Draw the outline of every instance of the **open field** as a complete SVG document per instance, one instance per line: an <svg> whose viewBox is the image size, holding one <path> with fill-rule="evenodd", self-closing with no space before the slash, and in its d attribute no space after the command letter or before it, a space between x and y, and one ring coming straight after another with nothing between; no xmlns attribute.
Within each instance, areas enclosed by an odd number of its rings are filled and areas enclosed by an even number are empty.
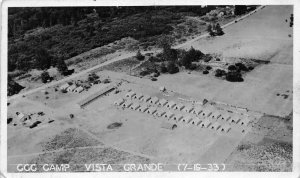
<svg viewBox="0 0 300 178"><path fill-rule="evenodd" d="M208 53L219 53L226 59L238 58L262 60L267 60L271 62L258 66L252 71L246 74L244 82L233 83L195 72L182 72L175 74L164 74L159 76L157 81L152 81L148 78L131 76L128 72L132 66L138 65L140 61L130 58L133 54L128 54L127 59L121 61L116 59L113 63L92 68L81 76L75 74L73 78L65 79L64 82L84 80L88 77L88 72L95 72L102 82L91 84L91 88L78 92L71 91L55 90L65 83L45 86L44 91L33 91L24 97L12 98L8 107L8 117L14 119L8 125L8 162L10 171L16 171L14 165L18 163L47 163L76 165L70 171L85 171L83 164L98 163L119 165L114 171L123 171L120 165L128 163L162 163L169 166L181 163L192 164L196 163L205 164L213 163L220 164L224 163L229 165L225 171L291 171L292 163L292 140L293 120L292 116L293 104L293 40L287 35L293 33L285 21L293 11L292 6L269 6L225 29L225 35L218 37L197 40L187 45ZM32 128L23 123L36 119L42 123ZM27 121L18 117L17 112L21 112L27 116L33 114ZM42 111L45 115L34 118L34 114ZM276 167L276 164L285 164L283 168ZM108 84L102 81L106 78L110 78ZM160 105L165 99L166 103Z"/></svg>

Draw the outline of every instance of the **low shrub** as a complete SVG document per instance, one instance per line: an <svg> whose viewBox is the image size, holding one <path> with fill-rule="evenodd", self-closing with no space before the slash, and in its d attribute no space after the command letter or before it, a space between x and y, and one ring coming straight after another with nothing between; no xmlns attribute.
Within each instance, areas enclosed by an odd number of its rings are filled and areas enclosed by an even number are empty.
<svg viewBox="0 0 300 178"><path fill-rule="evenodd" d="M248 68L249 70L253 70L255 68L253 66L249 66Z"/></svg>
<svg viewBox="0 0 300 178"><path fill-rule="evenodd" d="M237 70L237 67L234 65L230 65L229 67L228 65L228 70L233 71Z"/></svg>
<svg viewBox="0 0 300 178"><path fill-rule="evenodd" d="M218 69L215 71L215 76L217 77L221 77L227 74L226 73L224 70Z"/></svg>
<svg viewBox="0 0 300 178"><path fill-rule="evenodd" d="M228 72L226 75L226 80L232 82L240 82L244 81L241 74L238 72Z"/></svg>
<svg viewBox="0 0 300 178"><path fill-rule="evenodd" d="M213 68L210 66L206 66L206 70L211 70Z"/></svg>
<svg viewBox="0 0 300 178"><path fill-rule="evenodd" d="M209 74L209 71L205 70L204 72L203 70L203 74Z"/></svg>

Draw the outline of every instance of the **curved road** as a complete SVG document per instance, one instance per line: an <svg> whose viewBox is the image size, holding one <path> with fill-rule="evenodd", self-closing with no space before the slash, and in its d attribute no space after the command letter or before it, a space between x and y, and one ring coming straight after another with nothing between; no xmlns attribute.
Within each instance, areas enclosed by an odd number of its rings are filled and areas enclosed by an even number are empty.
<svg viewBox="0 0 300 178"><path fill-rule="evenodd" d="M135 56L137 54L135 53L128 53L123 55L122 55L110 60L100 64L93 67L80 72L64 78L60 80L49 83L31 90L15 95L12 96L7 99L9 101L16 98L36 92L40 90L45 89L52 86L57 85L63 82L66 82L72 79L88 73L96 69L112 63L118 61L131 57ZM176 48L175 49L181 48L198 40L205 37L207 37L210 35L207 33L204 34L199 36L182 44L177 45L172 48ZM265 6L261 6L259 7L253 11L237 19L222 26L222 28L225 28L235 23L235 21L239 21L251 15L257 11L263 8ZM148 53L157 53L163 51L161 50L157 50L153 51L150 51L142 52L143 54Z"/></svg>

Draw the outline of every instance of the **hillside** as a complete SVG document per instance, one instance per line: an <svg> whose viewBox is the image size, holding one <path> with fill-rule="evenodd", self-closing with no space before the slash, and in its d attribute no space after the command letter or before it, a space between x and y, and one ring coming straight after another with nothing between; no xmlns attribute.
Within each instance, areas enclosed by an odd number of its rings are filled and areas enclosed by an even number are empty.
<svg viewBox="0 0 300 178"><path fill-rule="evenodd" d="M201 33L205 32L208 24L217 22L221 24L225 23L252 9L242 9L242 12L233 6L151 6L147 7L60 7L38 8L9 8L8 27L8 69L10 77L28 89L36 87L35 83L41 83L41 72L47 70L54 81L63 78L53 69L62 66L67 69L63 61L69 66L76 71L83 70L99 63L93 63L92 60L117 52L122 52L115 55L121 55L123 51L151 50L158 47L158 42L163 36L167 35L174 39L175 43L181 43L193 38ZM68 72L61 72L57 71L61 73L70 73ZM87 56L83 55L87 52Z"/></svg>

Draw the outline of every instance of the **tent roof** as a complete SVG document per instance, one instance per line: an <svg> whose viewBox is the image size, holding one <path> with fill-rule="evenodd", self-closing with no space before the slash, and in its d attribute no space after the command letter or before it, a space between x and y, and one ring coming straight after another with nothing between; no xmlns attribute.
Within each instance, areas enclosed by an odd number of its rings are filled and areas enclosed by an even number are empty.
<svg viewBox="0 0 300 178"><path fill-rule="evenodd" d="M132 91L131 91L126 94L127 95L132 95L136 93Z"/></svg>
<svg viewBox="0 0 300 178"><path fill-rule="evenodd" d="M148 109L151 113L152 111L156 111L158 110L154 107L151 107Z"/></svg>
<svg viewBox="0 0 300 178"><path fill-rule="evenodd" d="M139 103L133 103L132 107L140 106Z"/></svg>
<svg viewBox="0 0 300 178"><path fill-rule="evenodd" d="M222 125L221 124L217 122L216 122L212 124L213 127L217 127Z"/></svg>
<svg viewBox="0 0 300 178"><path fill-rule="evenodd" d="M171 101L167 104L171 105L175 105L177 104L173 101Z"/></svg>
<svg viewBox="0 0 300 178"><path fill-rule="evenodd" d="M204 120L202 124L207 125L211 123L209 120Z"/></svg>

